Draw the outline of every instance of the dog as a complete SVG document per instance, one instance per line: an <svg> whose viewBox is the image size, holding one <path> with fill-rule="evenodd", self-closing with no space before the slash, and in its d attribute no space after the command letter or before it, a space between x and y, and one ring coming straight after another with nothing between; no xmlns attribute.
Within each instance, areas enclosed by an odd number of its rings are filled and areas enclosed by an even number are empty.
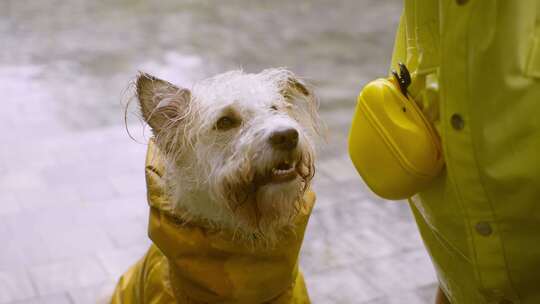
<svg viewBox="0 0 540 304"><path fill-rule="evenodd" d="M274 68L253 75L239 70L223 73L197 83L190 89L180 87L145 73L140 73L135 83L137 100L142 117L154 133L149 145L146 163L146 174L150 211L149 234L153 242L146 255L120 278L111 301L117 303L310 303L302 275L298 268L298 256L306 225L315 198L310 186L315 173L316 143L320 136L321 125L317 110L318 102L311 87L285 68Z"/></svg>

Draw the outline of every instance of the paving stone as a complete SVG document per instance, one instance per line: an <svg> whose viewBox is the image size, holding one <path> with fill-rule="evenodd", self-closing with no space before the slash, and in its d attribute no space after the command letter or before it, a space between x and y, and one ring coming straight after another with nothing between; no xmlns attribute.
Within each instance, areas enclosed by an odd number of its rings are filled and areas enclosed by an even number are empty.
<svg viewBox="0 0 540 304"><path fill-rule="evenodd" d="M416 289L434 282L436 279L433 272L431 264L425 253L419 250L408 252L403 252L390 257L387 257L374 260L369 260L361 261L355 269L359 276L367 274L366 278L379 289L384 291L388 295L399 293Z"/></svg>
<svg viewBox="0 0 540 304"><path fill-rule="evenodd" d="M316 191L321 187L326 187L334 182L329 178L329 177L325 175L325 173L319 171L317 167L316 170L316 172L314 178L312 182L312 188L315 192Z"/></svg>
<svg viewBox="0 0 540 304"><path fill-rule="evenodd" d="M332 179L338 182L348 181L355 180L360 182L361 180L351 161L350 160L348 155L343 155L343 154L338 157L329 159L322 160L319 166L319 170L323 172Z"/></svg>
<svg viewBox="0 0 540 304"><path fill-rule="evenodd" d="M117 248L129 247L138 244L145 244L149 241L147 230L147 221L136 219L132 219L116 223L107 227L107 233L110 237Z"/></svg>
<svg viewBox="0 0 540 304"><path fill-rule="evenodd" d="M72 304L85 304L108 303L108 299L113 292L117 281L111 281L106 283L87 287L70 290L68 294Z"/></svg>
<svg viewBox="0 0 540 304"><path fill-rule="evenodd" d="M121 175L111 175L108 177L116 193L118 193L119 197L128 196L139 195L142 197L146 197L146 184L145 179L144 172L141 168L140 172Z"/></svg>
<svg viewBox="0 0 540 304"><path fill-rule="evenodd" d="M41 238L47 240L46 249L53 258L52 262L83 256L91 255L95 253L97 249L102 250L111 250L114 246L113 242L102 228L103 227L87 227L72 226L61 231L49 232L51 231L40 231Z"/></svg>
<svg viewBox="0 0 540 304"><path fill-rule="evenodd" d="M36 297L22 301L12 302L12 304L72 304L72 302L69 298L67 294L61 294L44 296Z"/></svg>
<svg viewBox="0 0 540 304"><path fill-rule="evenodd" d="M20 232L37 233L45 229L49 229L52 231L62 230L75 224L74 219L72 215L80 208L80 204L65 203L50 205L50 208L44 209L39 208L36 210L25 210L24 213L6 217L6 222L13 233Z"/></svg>
<svg viewBox="0 0 540 304"><path fill-rule="evenodd" d="M381 230L381 234L392 240L392 241L398 248L403 250L416 249L423 248L423 244L418 230L416 225L411 218L411 220L405 220L393 218L388 218L383 221L385 229Z"/></svg>
<svg viewBox="0 0 540 304"><path fill-rule="evenodd" d="M20 204L13 193L0 193L0 221L1 221L2 216L11 215L17 213L22 209Z"/></svg>
<svg viewBox="0 0 540 304"><path fill-rule="evenodd" d="M376 197L372 194L368 192L362 184L358 182L349 180L349 181L338 182L334 181L324 184L319 184L314 190L317 195L317 207L322 208L347 208L350 213L350 208L358 208L359 202L365 210L370 209L379 213L385 204L380 203L388 203L388 202ZM368 206L367 202L373 206ZM392 204L396 204L396 202L392 202Z"/></svg>
<svg viewBox="0 0 540 304"><path fill-rule="evenodd" d="M350 126L350 122L353 116L353 112L351 111L350 107L345 107L343 108L329 109L323 112L321 116L327 124L327 127L331 130L335 130L340 127L344 127L348 129Z"/></svg>
<svg viewBox="0 0 540 304"><path fill-rule="evenodd" d="M336 132L336 130L329 129L326 136L326 140L321 143L319 149L320 149L319 160L320 162L324 162L325 160L339 157L344 154L344 148L348 146L347 130L345 133L341 132Z"/></svg>
<svg viewBox="0 0 540 304"><path fill-rule="evenodd" d="M119 249L107 250L101 250L98 254L98 258L105 269L110 279L113 281L117 280L125 271L143 257L150 245L150 241L148 241L148 244L141 244L137 243L137 245L131 247Z"/></svg>
<svg viewBox="0 0 540 304"><path fill-rule="evenodd" d="M88 209L92 209L93 214L100 217L100 222L102 221L107 227L116 225L118 223L125 221L138 219L142 223L146 224L149 213L149 206L148 206L146 193L138 194L120 197L110 200L106 200L94 202L88 205Z"/></svg>
<svg viewBox="0 0 540 304"><path fill-rule="evenodd" d="M423 286L420 287L416 289L416 292L423 301L423 302L427 304L431 304L435 303L436 293L437 295L438 284L436 281L435 283L431 283L427 285Z"/></svg>
<svg viewBox="0 0 540 304"><path fill-rule="evenodd" d="M36 293L28 276L23 268L15 270L7 271L0 271L0 304L9 303L19 300L27 299L35 296Z"/></svg>
<svg viewBox="0 0 540 304"><path fill-rule="evenodd" d="M102 283L107 280L107 274L96 258L92 257L83 257L55 263L52 263L31 267L30 272L31 278L37 288L39 295L48 295L66 291L72 289L85 287Z"/></svg>
<svg viewBox="0 0 540 304"><path fill-rule="evenodd" d="M410 304L433 304L436 302L428 302L424 299L419 296L413 291L404 292L397 294L392 295L379 298L369 301L360 304L401 304L405 303Z"/></svg>
<svg viewBox="0 0 540 304"><path fill-rule="evenodd" d="M22 212L15 215L3 217L1 226L4 228L0 233L0 240L2 240L2 248L0 251L0 269L11 269L23 266L27 266L32 263L45 263L50 261L50 257L44 248L46 248L44 240L39 236L38 229L32 223L33 215Z"/></svg>
<svg viewBox="0 0 540 304"><path fill-rule="evenodd" d="M358 259L364 259L384 257L396 252L396 245L378 231L380 230L368 229L360 229L352 233L344 235L347 236L343 239L349 249L351 255L353 255Z"/></svg>
<svg viewBox="0 0 540 304"><path fill-rule="evenodd" d="M115 188L112 184L111 181L105 178L95 180L89 180L85 183L75 184L74 186L77 190L81 198L85 202L89 202L103 200L109 200L119 196Z"/></svg>
<svg viewBox="0 0 540 304"><path fill-rule="evenodd" d="M307 276L310 275L319 273L337 266L345 264L353 258L345 252L341 251L339 245L332 242L330 238L324 237L319 237L314 239L309 243L304 243L300 262Z"/></svg>
<svg viewBox="0 0 540 304"><path fill-rule="evenodd" d="M12 234L8 237L4 237L0 238L2 241L2 247L0 250L0 271L4 270L8 270L26 265L30 259L25 253L23 249L24 245L19 240L18 242ZM39 249L36 245L35 250Z"/></svg>
<svg viewBox="0 0 540 304"><path fill-rule="evenodd" d="M54 182L48 181L39 186L22 190L17 192L17 197L23 209L33 212L38 212L46 210L51 210L51 208L56 207L64 206L67 204L77 204L82 202L80 194L73 185L54 185Z"/></svg>
<svg viewBox="0 0 540 304"><path fill-rule="evenodd" d="M73 186L73 184L85 183L90 180L103 179L103 174L98 170L100 163L92 164L74 159L69 158L69 159L41 169L40 173L44 180L48 180L51 185L60 186Z"/></svg>
<svg viewBox="0 0 540 304"><path fill-rule="evenodd" d="M318 299L328 299L329 301L324 303L348 303L346 304L360 303L380 297L384 294L362 276L359 276L347 267L333 269L331 272L317 274L317 275L306 276L306 283L311 298L314 299L314 303L319 303Z"/></svg>
<svg viewBox="0 0 540 304"><path fill-rule="evenodd" d="M0 177L0 189L9 189L10 192L17 193L24 192L30 189L37 188L45 182L38 176L29 170L12 170L8 169L7 171L3 173Z"/></svg>

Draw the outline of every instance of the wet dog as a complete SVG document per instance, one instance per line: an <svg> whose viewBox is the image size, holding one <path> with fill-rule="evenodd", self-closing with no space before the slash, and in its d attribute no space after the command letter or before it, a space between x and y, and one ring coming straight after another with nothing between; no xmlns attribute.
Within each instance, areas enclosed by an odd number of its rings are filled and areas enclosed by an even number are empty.
<svg viewBox="0 0 540 304"><path fill-rule="evenodd" d="M318 130L318 119L316 109L316 99L311 91L289 71L282 69L270 69L257 74L247 74L240 71L234 71L222 74L198 83L190 90L176 86L147 74L140 75L137 81L137 95L144 120L151 126L158 147L165 153L166 170L164 178L172 198L173 208L184 208L190 217L205 219L221 227L237 231L241 236L248 237L255 235L270 241L275 241L276 231L290 224L299 208L298 204L304 192L309 186L314 173L314 140Z"/></svg>
<svg viewBox="0 0 540 304"><path fill-rule="evenodd" d="M154 280L160 286L149 289L168 288L172 289L154 297L160 297L167 293L173 294L178 303L196 303L267 303L279 298L279 303L304 303L308 301L302 277L298 273L297 259L304 230L314 198L309 189L315 170L315 142L319 133L319 120L317 112L317 101L310 87L286 69L269 69L255 75L234 70L197 83L190 89L182 88L147 74L140 74L136 82L136 94L142 116L153 132L152 144L156 146L149 154L159 159L160 165L153 165L147 157L147 180L151 210L150 235L154 243L146 257L123 276L118 286L112 303L121 303L129 299L147 296L149 291L132 291ZM155 271L153 264L168 264L165 270ZM130 283L134 276L147 283Z"/></svg>

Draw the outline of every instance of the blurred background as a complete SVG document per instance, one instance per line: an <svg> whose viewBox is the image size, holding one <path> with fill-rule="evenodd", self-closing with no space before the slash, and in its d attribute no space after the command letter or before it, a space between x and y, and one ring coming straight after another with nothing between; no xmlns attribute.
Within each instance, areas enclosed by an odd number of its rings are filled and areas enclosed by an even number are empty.
<svg viewBox="0 0 540 304"><path fill-rule="evenodd" d="M219 72L239 68L252 73L268 67L285 66L314 84L321 101L320 113L328 128L328 139L321 149L318 172L314 186L318 199L304 242L301 261L313 303L432 303L436 279L406 203L384 201L371 195L354 170L346 152L346 138L357 93L368 80L387 74L394 36L401 10L401 1L395 0L199 1L177 0L153 1L125 0L101 1L48 1L4 0L0 3L0 207L0 303L95 303L99 294L112 288L120 275L145 252L149 244L146 232L148 210L145 197L144 170L145 142L150 134L133 114L128 115L128 128L139 143L130 139L124 127L123 108L129 97L126 90L139 70L184 86Z"/></svg>

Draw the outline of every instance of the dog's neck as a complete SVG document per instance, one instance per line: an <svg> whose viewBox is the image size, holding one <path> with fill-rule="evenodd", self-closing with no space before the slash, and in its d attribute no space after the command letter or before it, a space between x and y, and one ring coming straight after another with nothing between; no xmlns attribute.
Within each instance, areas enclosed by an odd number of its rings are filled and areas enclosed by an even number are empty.
<svg viewBox="0 0 540 304"><path fill-rule="evenodd" d="M192 177L184 172L179 172L174 168L167 170L164 176L164 180L167 194L170 198L170 207L177 215L182 216L184 220L188 221L195 220L199 221L204 220L217 228L234 229L234 220L229 213L224 210L221 204L212 197L208 188L203 184L196 183Z"/></svg>
<svg viewBox="0 0 540 304"><path fill-rule="evenodd" d="M185 221L190 215L182 212L181 208L171 209L170 197L167 192L167 183L164 175L165 167L159 156L155 156L151 145L147 157L146 174L148 201L151 208L149 226L149 235L154 244L167 259L172 290L177 298L188 299L193 303L262 303L282 297L293 297L296 282L303 284L298 271L298 257L306 226L315 198L311 191L306 192L303 198L302 208L294 219L292 230L283 231L279 241L271 247L255 246L235 238L234 231L227 229L216 229L196 219ZM200 193L193 193L200 199Z"/></svg>
<svg viewBox="0 0 540 304"><path fill-rule="evenodd" d="M294 290L304 288L298 268L298 257L304 233L314 200L313 192L307 192L304 198L306 208L300 211L295 219L293 229L288 231L283 231L278 242L271 247L257 246L235 239L234 231L213 228L206 223L193 219L187 222L183 220L186 216L177 210L173 213L162 207L168 203L162 191L154 189L153 185L160 185L153 177L147 178L149 185L149 201L151 208L149 227L149 235L153 242L167 258L171 290L177 299L189 299L191 303L265 303L279 299L294 297Z"/></svg>
<svg viewBox="0 0 540 304"><path fill-rule="evenodd" d="M170 286L177 298L189 298L194 303L265 303L272 299L292 296L291 292L300 278L298 272L298 257L303 236L310 210L304 210L295 222L295 229L283 235L280 241L272 247L254 247L249 244L236 241L231 232L206 228L204 224L194 222L186 223L180 219L162 210L153 207L151 213L149 235L153 242L167 258L169 267Z"/></svg>

